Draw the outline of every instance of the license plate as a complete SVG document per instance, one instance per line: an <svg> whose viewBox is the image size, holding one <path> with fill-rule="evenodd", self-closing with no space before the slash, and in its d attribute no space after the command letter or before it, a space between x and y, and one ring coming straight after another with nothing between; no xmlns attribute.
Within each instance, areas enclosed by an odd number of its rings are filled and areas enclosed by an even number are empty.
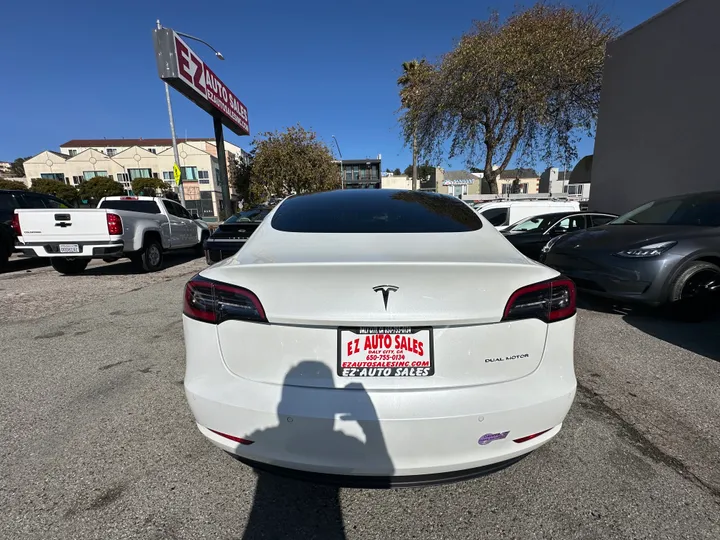
<svg viewBox="0 0 720 540"><path fill-rule="evenodd" d="M59 252L62 253L79 253L80 249L78 244L60 244L59 247Z"/></svg>
<svg viewBox="0 0 720 540"><path fill-rule="evenodd" d="M337 374L342 377L426 377L434 375L433 337L431 328L388 327L367 327L365 328L339 328L338 333L338 355Z"/></svg>

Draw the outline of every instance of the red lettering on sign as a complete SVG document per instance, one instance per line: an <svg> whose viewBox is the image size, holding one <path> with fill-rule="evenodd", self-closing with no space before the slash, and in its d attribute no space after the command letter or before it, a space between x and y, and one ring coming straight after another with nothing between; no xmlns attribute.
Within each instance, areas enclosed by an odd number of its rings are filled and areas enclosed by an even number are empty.
<svg viewBox="0 0 720 540"><path fill-rule="evenodd" d="M204 63L198 58L191 54L191 57L196 67L194 74L193 81L195 87L203 93L207 92L203 81L204 67Z"/></svg>
<svg viewBox="0 0 720 540"><path fill-rule="evenodd" d="M359 339L355 339L354 342L354 353L358 353L360 352L359 345Z"/></svg>
<svg viewBox="0 0 720 540"><path fill-rule="evenodd" d="M181 41L176 38L176 49L178 57L178 61L179 73L188 83L192 83L192 77L189 71L189 51L187 47Z"/></svg>

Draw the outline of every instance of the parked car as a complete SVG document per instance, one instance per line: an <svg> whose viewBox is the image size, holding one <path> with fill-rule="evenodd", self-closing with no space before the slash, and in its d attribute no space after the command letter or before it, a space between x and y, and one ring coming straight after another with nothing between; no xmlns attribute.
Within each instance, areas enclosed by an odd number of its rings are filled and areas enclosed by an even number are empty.
<svg viewBox="0 0 720 540"><path fill-rule="evenodd" d="M564 212L562 213L545 214L524 219L508 227L502 233L520 252L532 259L539 260L542 249L551 239L572 232L606 224L619 216L613 214L577 212Z"/></svg>
<svg viewBox="0 0 720 540"><path fill-rule="evenodd" d="M260 206L244 211L238 212L223 222L210 236L205 242L204 248L207 263L212 264L235 254L244 244L271 210L272 206Z"/></svg>
<svg viewBox="0 0 720 540"><path fill-rule="evenodd" d="M503 201L489 202L478 205L477 211L499 230L503 230L509 225L517 222L525 218L543 214L567 212L580 212L579 201L532 200L528 201L507 200Z"/></svg>
<svg viewBox="0 0 720 540"><path fill-rule="evenodd" d="M84 271L91 259L102 259L110 263L127 256L142 270L150 272L160 270L163 264L163 253L167 251L194 247L201 255L204 241L209 235L208 225L175 201L157 197L132 196L104 197L95 209L71 209L60 211L56 209L15 209L19 231L17 248L29 257L47 257L56 271L65 274L76 274Z"/></svg>
<svg viewBox="0 0 720 540"><path fill-rule="evenodd" d="M72 205L52 195L20 190L3 190L0 190L0 271L4 270L7 264L9 258L15 250L15 245L17 241L17 231L13 224L13 217L16 208L70 208Z"/></svg>
<svg viewBox="0 0 720 540"><path fill-rule="evenodd" d="M667 305L706 296L720 286L720 191L675 196L649 202L600 227L569 234L552 240L546 245L541 261L571 277L581 290L617 300L634 301L654 306Z"/></svg>
<svg viewBox="0 0 720 540"><path fill-rule="evenodd" d="M557 436L576 392L573 352L576 307L574 283L549 268L526 259L460 199L440 194L387 189L343 190L293 196L282 201L264 220L236 256L201 271L185 285L183 316L186 357L184 385L188 403L201 433L215 445L254 467L324 481L366 486L411 485L463 479L507 466ZM447 287L449 279L481 285L469 287ZM333 427L339 422L359 435L350 437Z"/></svg>

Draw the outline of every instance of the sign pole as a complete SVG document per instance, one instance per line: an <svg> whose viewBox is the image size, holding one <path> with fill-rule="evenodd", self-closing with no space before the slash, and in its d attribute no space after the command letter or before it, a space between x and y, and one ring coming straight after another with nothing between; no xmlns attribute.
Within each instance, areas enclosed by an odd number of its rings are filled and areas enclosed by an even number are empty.
<svg viewBox="0 0 720 540"><path fill-rule="evenodd" d="M223 125L221 119L217 116L213 114L213 120L217 152L218 156L219 174L220 178L218 179L221 185L224 210L226 219L231 215L232 211L227 170L226 156L224 144Z"/></svg>
<svg viewBox="0 0 720 540"><path fill-rule="evenodd" d="M179 166L179 154L177 144L175 128L169 86L167 82L164 82L169 119L174 157L174 162L175 166ZM184 190L181 180L180 182L177 177L175 179L178 189L179 200L181 205L185 206ZM159 19L155 22L158 30L162 29Z"/></svg>

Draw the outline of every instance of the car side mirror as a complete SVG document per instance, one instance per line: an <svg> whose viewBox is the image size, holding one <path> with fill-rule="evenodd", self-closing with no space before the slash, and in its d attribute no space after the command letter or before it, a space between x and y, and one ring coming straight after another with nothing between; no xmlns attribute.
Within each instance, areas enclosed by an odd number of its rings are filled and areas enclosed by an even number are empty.
<svg viewBox="0 0 720 540"><path fill-rule="evenodd" d="M191 214L192 219L196 220L199 219L199 216L197 212L196 211L192 211Z"/></svg>

